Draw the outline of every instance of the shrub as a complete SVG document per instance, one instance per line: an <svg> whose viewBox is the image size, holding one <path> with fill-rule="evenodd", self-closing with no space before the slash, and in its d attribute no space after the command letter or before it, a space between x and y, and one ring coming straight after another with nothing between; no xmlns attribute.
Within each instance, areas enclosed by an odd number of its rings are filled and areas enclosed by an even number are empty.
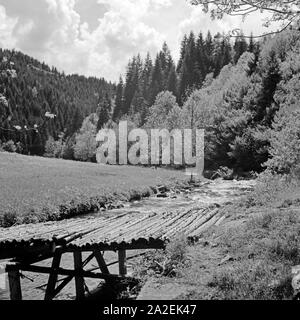
<svg viewBox="0 0 300 320"><path fill-rule="evenodd" d="M287 175L277 175L272 173L272 172L268 170L260 175L257 180L257 184L253 192L246 197L246 207L261 206L278 206L280 205L289 198L295 196L299 190L299 182L295 180L291 179L291 177Z"/></svg>
<svg viewBox="0 0 300 320"><path fill-rule="evenodd" d="M135 275L140 278L146 278L149 276L157 275L161 276L170 277L180 276L182 268L187 265L187 254L188 242L185 236L178 236L177 238L172 240L167 246L165 250L158 250L155 252L149 252L141 259L140 263L137 263L135 269Z"/></svg>
<svg viewBox="0 0 300 320"><path fill-rule="evenodd" d="M2 144L2 148L1 146L2 150L3 150L7 152L14 153L17 151L17 147L13 141L11 140L8 141Z"/></svg>
<svg viewBox="0 0 300 320"><path fill-rule="evenodd" d="M50 136L46 143L45 148L45 155L43 156L50 158L60 158L61 156L63 145L63 143L61 139L57 141L55 141L53 137Z"/></svg>
<svg viewBox="0 0 300 320"><path fill-rule="evenodd" d="M76 135L76 142L74 148L74 155L76 159L83 161L95 161L96 157L96 150L97 146L96 137L96 126L91 122L89 118L86 118L84 121L79 134Z"/></svg>
<svg viewBox="0 0 300 320"><path fill-rule="evenodd" d="M5 212L1 217L0 215L0 227L2 227L7 228L12 226L16 224L18 219L17 217L17 213L13 211L9 212Z"/></svg>

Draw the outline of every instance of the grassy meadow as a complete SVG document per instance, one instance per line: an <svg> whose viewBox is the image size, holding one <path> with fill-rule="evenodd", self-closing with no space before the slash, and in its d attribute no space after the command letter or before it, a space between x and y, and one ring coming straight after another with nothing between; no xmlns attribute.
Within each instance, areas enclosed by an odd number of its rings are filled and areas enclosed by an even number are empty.
<svg viewBox="0 0 300 320"><path fill-rule="evenodd" d="M172 184L187 178L182 172L161 169L121 166L107 166L96 164L26 156L16 154L0 152L0 226L5 227L20 223L31 223L52 220L57 220L97 210L109 202L128 201L150 195L154 187L161 184L165 185Z"/></svg>

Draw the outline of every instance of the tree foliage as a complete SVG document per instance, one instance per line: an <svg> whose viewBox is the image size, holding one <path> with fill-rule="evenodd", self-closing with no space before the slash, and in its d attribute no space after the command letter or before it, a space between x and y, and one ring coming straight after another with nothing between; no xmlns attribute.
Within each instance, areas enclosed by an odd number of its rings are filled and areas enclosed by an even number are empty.
<svg viewBox="0 0 300 320"><path fill-rule="evenodd" d="M207 13L210 12L212 18L222 19L226 15L237 16L241 16L244 18L255 12L265 12L269 13L268 17L264 23L267 27L271 25L275 22L280 22L281 27L281 31L285 30L289 26L300 21L300 1L298 0L287 1L283 0L237 0L230 0L226 1L222 0L190 0L191 4L196 5L200 5L203 7L203 11Z"/></svg>
<svg viewBox="0 0 300 320"><path fill-rule="evenodd" d="M75 159L83 161L95 161L97 144L96 140L97 128L98 117L95 115L91 115L84 120L81 128L75 139L74 153Z"/></svg>

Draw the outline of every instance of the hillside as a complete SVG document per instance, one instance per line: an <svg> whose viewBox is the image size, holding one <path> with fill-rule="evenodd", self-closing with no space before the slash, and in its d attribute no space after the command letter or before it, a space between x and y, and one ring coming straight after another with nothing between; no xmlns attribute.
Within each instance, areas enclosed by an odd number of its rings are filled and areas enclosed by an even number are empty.
<svg viewBox="0 0 300 320"><path fill-rule="evenodd" d="M44 146L47 139L50 135L56 138L61 132L65 132L68 137L74 134L80 127L84 118L88 115L96 111L103 97L107 95L111 97L115 90L114 85L102 79L92 78L87 78L83 76L73 75L66 75L20 52L13 52L0 49L0 61L9 60L10 64L16 72L16 76L10 77L4 77L2 72L0 87L0 93L4 92L9 105L0 104L0 140L4 141L11 140L22 143L23 153L43 155L44 151ZM24 133L22 132L2 130L18 126L32 128L36 125L40 126L44 123L46 111L58 116L52 121L48 121L38 132L34 130Z"/></svg>

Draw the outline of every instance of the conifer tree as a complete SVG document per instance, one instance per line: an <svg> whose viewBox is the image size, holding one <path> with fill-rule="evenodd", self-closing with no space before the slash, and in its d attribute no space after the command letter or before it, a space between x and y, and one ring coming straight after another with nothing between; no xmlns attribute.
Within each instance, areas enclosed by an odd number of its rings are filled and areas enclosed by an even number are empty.
<svg viewBox="0 0 300 320"><path fill-rule="evenodd" d="M178 84L177 75L175 65L172 65L172 66L169 72L167 83L167 91L171 92L176 98L178 96L177 92Z"/></svg>
<svg viewBox="0 0 300 320"><path fill-rule="evenodd" d="M248 44L243 34L241 34L238 38L237 36L234 46L234 63L236 64L241 56L242 56L242 54L248 50Z"/></svg>
<svg viewBox="0 0 300 320"><path fill-rule="evenodd" d="M151 107L155 101L156 97L159 92L163 91L163 75L162 71L160 58L159 55L157 55L153 69L151 78L150 87L150 97L149 102Z"/></svg>
<svg viewBox="0 0 300 320"><path fill-rule="evenodd" d="M107 122L108 122L110 118L111 106L111 100L108 95L107 93L103 99L102 98L98 106L97 112L98 118L97 129L98 131L102 129Z"/></svg>
<svg viewBox="0 0 300 320"><path fill-rule="evenodd" d="M117 86L116 91L115 106L113 114L113 121L116 121L120 119L124 112L123 89L124 84L123 81L122 77L120 77L119 82Z"/></svg>

